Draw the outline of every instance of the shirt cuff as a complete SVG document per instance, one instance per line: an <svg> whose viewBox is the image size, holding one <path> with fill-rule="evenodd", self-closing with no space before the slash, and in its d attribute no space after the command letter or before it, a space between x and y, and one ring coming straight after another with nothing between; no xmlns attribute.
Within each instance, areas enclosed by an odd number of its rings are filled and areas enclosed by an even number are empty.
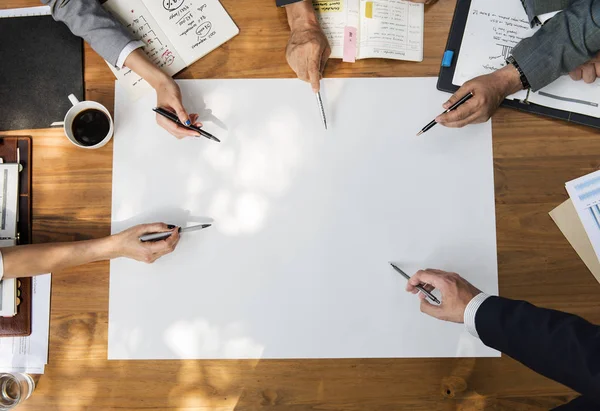
<svg viewBox="0 0 600 411"><path fill-rule="evenodd" d="M3 259L1 251L0 254L0 281L3 277L4 272L3 263Z"/></svg>
<svg viewBox="0 0 600 411"><path fill-rule="evenodd" d="M116 65L117 68L122 69L124 66L125 61L130 54L135 50L141 47L144 47L145 45L142 41L138 40L132 40L123 48L118 58Z"/></svg>
<svg viewBox="0 0 600 411"><path fill-rule="evenodd" d="M467 330L473 337L479 338L476 328L475 320L477 311L483 302L491 296L484 293L480 293L471 300L468 304L465 310L464 315L464 323Z"/></svg>
<svg viewBox="0 0 600 411"><path fill-rule="evenodd" d="M304 0L276 0L276 5L279 7L285 6L289 4L295 3Z"/></svg>

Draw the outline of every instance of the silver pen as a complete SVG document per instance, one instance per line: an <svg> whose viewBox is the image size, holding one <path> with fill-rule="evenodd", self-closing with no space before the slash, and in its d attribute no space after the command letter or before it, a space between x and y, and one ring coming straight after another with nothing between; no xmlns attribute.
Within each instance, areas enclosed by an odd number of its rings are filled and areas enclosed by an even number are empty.
<svg viewBox="0 0 600 411"><path fill-rule="evenodd" d="M416 288L421 292L428 298L434 302L441 305L441 301L434 296L433 294L426 290L423 286L419 285L418 285L414 288ZM405 278L409 281L411 277L398 267L394 264L390 262L391 266L400 274Z"/></svg>
<svg viewBox="0 0 600 411"><path fill-rule="evenodd" d="M172 231L167 231L165 232L151 233L143 235L138 239L142 242L159 241L167 238L172 235ZM203 229L211 226L211 224L200 224L202 225L197 225L184 228L179 227L178 232L181 233L194 231Z"/></svg>
<svg viewBox="0 0 600 411"><path fill-rule="evenodd" d="M325 128L327 131L327 122L325 114L325 112L321 96L320 91L319 91L315 94L316 96L317 101L319 108L320 114Z"/></svg>

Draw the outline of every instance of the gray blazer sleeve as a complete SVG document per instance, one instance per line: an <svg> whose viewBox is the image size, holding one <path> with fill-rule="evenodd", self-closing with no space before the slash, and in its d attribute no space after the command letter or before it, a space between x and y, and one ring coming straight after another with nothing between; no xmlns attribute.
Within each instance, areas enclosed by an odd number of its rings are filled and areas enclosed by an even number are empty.
<svg viewBox="0 0 600 411"><path fill-rule="evenodd" d="M57 21L64 22L73 34L83 38L91 47L107 61L112 64L116 65L120 53L127 44L134 39L130 33L111 15L103 8L97 0L40 0L45 4L49 5L51 9L53 18Z"/></svg>
<svg viewBox="0 0 600 411"><path fill-rule="evenodd" d="M594 55L600 51L600 0L574 0L570 6L554 17L530 38L524 39L513 49L512 54L516 61L523 71L533 90L536 91L591 59Z"/></svg>

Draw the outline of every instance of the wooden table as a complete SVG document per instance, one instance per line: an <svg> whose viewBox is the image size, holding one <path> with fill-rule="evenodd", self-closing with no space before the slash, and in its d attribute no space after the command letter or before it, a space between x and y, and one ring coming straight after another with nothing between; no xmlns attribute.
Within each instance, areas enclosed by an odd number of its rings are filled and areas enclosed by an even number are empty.
<svg viewBox="0 0 600 411"><path fill-rule="evenodd" d="M53 274L49 363L31 399L18 409L27 410L248 410L264 409L317 410L545 410L562 403L576 395L570 390L538 375L508 357L481 359L438 359L195 361L107 361L108 286L109 266L106 261ZM575 313L600 324L600 287L548 216L549 211L567 198L564 182L597 169L600 164L600 134L595 130L501 108L493 119L498 254L501 296L527 300L542 306ZM57 130L46 129L1 133L33 136L33 194L34 242L80 240L104 236L110 233L112 144L95 151L78 150ZM293 77L284 56L288 32L284 11L274 8L274 0L222 0L240 30L240 35L179 74L178 78L256 78ZM442 0L426 8L425 54L423 63L370 60L349 64L330 60L326 72L327 77L412 76L437 76L456 1ZM86 98L113 107L114 77L100 57L85 46L85 78ZM447 391L445 384L451 376L466 379L467 389ZM0 7L39 6L37 0L3 0Z"/></svg>

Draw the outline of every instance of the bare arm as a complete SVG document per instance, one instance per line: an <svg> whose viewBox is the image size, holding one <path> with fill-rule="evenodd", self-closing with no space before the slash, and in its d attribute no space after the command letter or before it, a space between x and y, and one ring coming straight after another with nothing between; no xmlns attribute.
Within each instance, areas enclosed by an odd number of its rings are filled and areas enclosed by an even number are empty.
<svg viewBox="0 0 600 411"><path fill-rule="evenodd" d="M4 269L4 278L28 277L41 274L58 271L92 262L121 257L126 257L149 263L174 250L179 239L179 234L176 228L171 228L161 223L139 225L112 236L84 241L27 245L3 248L1 249ZM142 243L138 240L140 236L147 233L173 231L173 235L162 241Z"/></svg>

